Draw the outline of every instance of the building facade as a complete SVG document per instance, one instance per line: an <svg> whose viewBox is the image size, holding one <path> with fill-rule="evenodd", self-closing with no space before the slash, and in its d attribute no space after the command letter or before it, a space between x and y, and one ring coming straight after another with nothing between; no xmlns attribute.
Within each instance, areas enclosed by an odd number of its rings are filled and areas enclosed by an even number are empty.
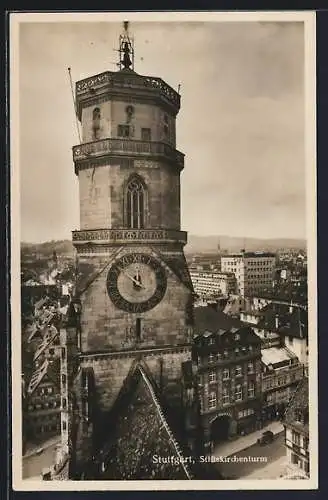
<svg viewBox="0 0 328 500"><path fill-rule="evenodd" d="M79 266L74 319L66 329L62 367L67 373L62 372L62 396L69 411L63 413L62 427L69 456L69 477L80 479L85 473L86 465L103 444L105 422L136 359L144 361L154 383L172 411L181 412L181 365L191 358L193 288L183 250L188 235L180 228L180 174L184 166L184 155L176 149L176 118L180 108L180 95L160 78L140 75L133 70L133 49L126 30L120 44L121 68L117 73L108 71L76 83L76 101L78 117L82 128L82 144L73 147L73 158L80 189L80 229L73 232L73 243L77 251Z"/></svg>
<svg viewBox="0 0 328 500"><path fill-rule="evenodd" d="M310 474L309 432L309 403L308 380L306 376L300 383L287 409L284 420L285 434L285 441L287 461L287 469L286 473L287 477L298 479L299 478L308 478Z"/></svg>
<svg viewBox="0 0 328 500"><path fill-rule="evenodd" d="M289 403L299 383L303 379L304 373L304 367L293 353L284 347L270 347L262 350L262 410L263 420L269 421L282 418Z"/></svg>
<svg viewBox="0 0 328 500"><path fill-rule="evenodd" d="M234 273L224 273L208 271L196 271L198 270L190 270L190 274L194 289L195 292L198 296L206 298L212 297L227 296L236 293L236 281Z"/></svg>
<svg viewBox="0 0 328 500"><path fill-rule="evenodd" d="M271 290L273 286L276 258L275 254L262 252L241 252L240 254L222 255L221 258L221 272L234 272L237 283L237 293L243 296L252 296L257 295L264 291Z"/></svg>
<svg viewBox="0 0 328 500"><path fill-rule="evenodd" d="M204 435L204 443L207 447L237 434L242 435L253 431L261 427L261 341L249 327L245 327L237 320L233 320L222 313L209 307L195 309L195 336L193 348L193 361L196 365L198 388L198 394L200 402L201 419Z"/></svg>

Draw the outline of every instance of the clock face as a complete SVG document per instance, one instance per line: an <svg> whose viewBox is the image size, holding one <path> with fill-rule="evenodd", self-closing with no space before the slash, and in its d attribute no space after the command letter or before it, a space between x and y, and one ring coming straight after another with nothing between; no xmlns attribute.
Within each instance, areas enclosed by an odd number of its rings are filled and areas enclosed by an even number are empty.
<svg viewBox="0 0 328 500"><path fill-rule="evenodd" d="M107 286L109 297L116 307L129 312L136 313L146 312L156 306L163 298L165 294L167 283L165 271L161 264L154 258L150 255L139 253L132 253L123 256L114 263L109 271L107 279Z"/></svg>

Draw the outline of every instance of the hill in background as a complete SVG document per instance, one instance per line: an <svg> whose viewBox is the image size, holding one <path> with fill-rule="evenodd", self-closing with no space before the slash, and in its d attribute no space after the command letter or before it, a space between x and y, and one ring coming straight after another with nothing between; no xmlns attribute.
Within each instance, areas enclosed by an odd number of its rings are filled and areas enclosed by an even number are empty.
<svg viewBox="0 0 328 500"><path fill-rule="evenodd" d="M240 237L218 236L200 236L188 234L188 243L185 248L186 253L217 253L219 244L221 249L230 252L238 252L242 249L249 251L270 251L275 252L279 249L306 249L306 241L302 239L288 239L284 238L272 239L244 238ZM38 254L44 257L51 257L54 251L59 255L74 255L74 248L70 240L54 240L38 244L21 242L21 248L22 258L25 255Z"/></svg>

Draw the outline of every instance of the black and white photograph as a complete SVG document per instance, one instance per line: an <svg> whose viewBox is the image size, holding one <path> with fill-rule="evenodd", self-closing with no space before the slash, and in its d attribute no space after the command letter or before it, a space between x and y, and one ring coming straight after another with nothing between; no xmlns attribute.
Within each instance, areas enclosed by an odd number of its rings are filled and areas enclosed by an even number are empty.
<svg viewBox="0 0 328 500"><path fill-rule="evenodd" d="M316 223L315 12L261 13L17 13L10 16L10 85L12 297L12 412L13 486L16 490L305 489L317 488L318 419L317 396Z"/></svg>

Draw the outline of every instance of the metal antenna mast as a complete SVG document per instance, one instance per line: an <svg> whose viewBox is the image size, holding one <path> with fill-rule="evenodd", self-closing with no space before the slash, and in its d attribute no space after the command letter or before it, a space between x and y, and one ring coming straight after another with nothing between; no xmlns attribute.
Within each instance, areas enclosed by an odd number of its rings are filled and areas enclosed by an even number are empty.
<svg viewBox="0 0 328 500"><path fill-rule="evenodd" d="M71 90L74 108L75 117L77 132L80 145L82 142L80 130L79 125L77 110L75 98L74 93L72 80L71 73L71 69L72 68L68 67L68 71L70 83Z"/></svg>

